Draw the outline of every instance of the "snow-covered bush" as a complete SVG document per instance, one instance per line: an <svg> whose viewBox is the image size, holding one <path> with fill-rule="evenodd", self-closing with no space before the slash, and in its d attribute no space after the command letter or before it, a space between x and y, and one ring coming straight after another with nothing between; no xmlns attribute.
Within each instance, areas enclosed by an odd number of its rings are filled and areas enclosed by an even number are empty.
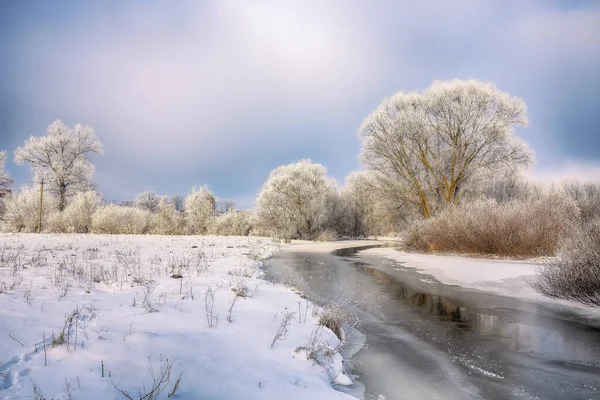
<svg viewBox="0 0 600 400"><path fill-rule="evenodd" d="M151 220L151 213L147 211L132 207L125 207L114 205L108 205L98 209L92 216L92 232L100 234L144 234L148 232Z"/></svg>
<svg viewBox="0 0 600 400"><path fill-rule="evenodd" d="M69 204L68 204L63 212L57 211L53 213L49 216L48 223L45 230L50 232L65 233L87 233L91 231L92 225L92 216L102 204L102 200L99 194L94 191L77 193Z"/></svg>
<svg viewBox="0 0 600 400"><path fill-rule="evenodd" d="M597 218L583 225L577 225L571 229L561 242L557 258L548 262L540 271L537 281L532 284L534 288L545 295L555 298L574 300L587 305L600 306L600 218Z"/></svg>
<svg viewBox="0 0 600 400"><path fill-rule="evenodd" d="M38 229L38 221L40 202L40 194L39 189L32 187L23 187L19 193L14 193L5 198L5 205L6 209L4 219L4 229L13 232L36 232ZM44 193L42 212L42 229L46 226L50 215L58 209L58 203L56 198L48 193Z"/></svg>
<svg viewBox="0 0 600 400"><path fill-rule="evenodd" d="M194 189L185 199L185 218L187 231L189 234L200 235L206 234L214 221L216 213L216 198L210 190L205 185L198 190Z"/></svg>
<svg viewBox="0 0 600 400"><path fill-rule="evenodd" d="M337 195L334 183L327 175L325 167L319 164L315 164L308 160L303 160L299 162L279 167L272 171L259 193L257 200L257 209L260 222L263 226L272 231L274 235L288 239L292 238L315 239L323 229L328 227Z"/></svg>
<svg viewBox="0 0 600 400"><path fill-rule="evenodd" d="M217 235L230 236L248 236L253 228L254 223L252 214L248 211L238 211L232 210L216 217L211 227L210 232Z"/></svg>
<svg viewBox="0 0 600 400"><path fill-rule="evenodd" d="M150 231L155 234L170 235L184 234L184 226L185 222L182 213L176 210L175 204L166 197L161 197L156 208L155 212L152 216L151 227Z"/></svg>
<svg viewBox="0 0 600 400"><path fill-rule="evenodd" d="M432 218L413 224L406 234L405 243L410 247L424 251L443 251L467 253L490 254L509 256L521 256L554 255L557 245L566 228L575 222L578 216L577 206L561 191L550 189L544 193L526 200L501 203L491 200L481 200L448 207Z"/></svg>

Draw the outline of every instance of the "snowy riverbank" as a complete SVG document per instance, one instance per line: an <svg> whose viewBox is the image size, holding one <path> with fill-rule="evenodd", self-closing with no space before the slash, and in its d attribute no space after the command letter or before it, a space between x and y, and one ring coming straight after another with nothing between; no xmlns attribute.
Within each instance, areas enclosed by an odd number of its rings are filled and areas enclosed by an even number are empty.
<svg viewBox="0 0 600 400"><path fill-rule="evenodd" d="M174 398L197 399L346 399L351 397L332 388L331 382L348 383L348 377L341 375L341 359L338 353L324 350L336 348L339 342L332 332L317 325L320 310L285 287L271 284L261 279L260 260L278 250L277 244L261 238L73 235L2 235L0 241L0 399L34 398L34 385L47 399L86 399L127 398L125 392L136 398L160 384L161 378L170 375L159 398L167 398L181 374L181 382ZM302 347L319 347L327 355L324 367L307 358L307 351L295 351ZM294 312L286 332L271 346L286 313Z"/></svg>
<svg viewBox="0 0 600 400"><path fill-rule="evenodd" d="M600 310L583 306L575 302L552 299L544 296L533 289L529 283L535 279L537 271L543 264L532 261L526 261L495 259L485 259L448 255L413 253L401 251L389 248L376 248L365 250L362 254L382 257L390 259L400 263L402 268L411 268L419 273L432 276L441 283L489 292L493 292L500 295L519 298L536 302L543 303L562 309L567 309L589 318L600 320ZM427 282L427 277L423 276L423 281Z"/></svg>

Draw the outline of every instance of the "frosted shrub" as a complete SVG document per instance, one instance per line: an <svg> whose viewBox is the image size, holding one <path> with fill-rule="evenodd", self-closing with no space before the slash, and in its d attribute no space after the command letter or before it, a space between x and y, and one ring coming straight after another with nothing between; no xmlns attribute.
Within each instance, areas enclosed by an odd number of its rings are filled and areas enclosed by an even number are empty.
<svg viewBox="0 0 600 400"><path fill-rule="evenodd" d="M564 190L569 197L575 201L580 211L580 219L582 224L586 224L596 219L600 218L600 181L588 182L571 181L564 184Z"/></svg>
<svg viewBox="0 0 600 400"><path fill-rule="evenodd" d="M511 201L500 204L492 200L482 200L449 207L441 212L437 216L413 225L406 234L405 243L410 247L424 251L445 251L467 253L490 254L509 256L523 256L554 255L558 242L567 228L577 219L578 211L576 205L561 192L553 190L525 201Z"/></svg>
<svg viewBox="0 0 600 400"><path fill-rule="evenodd" d="M288 239L292 238L315 239L324 228L328 226L337 195L333 181L327 177L326 170L321 164L314 164L309 160L303 160L297 163L281 166L272 171L259 193L257 200L257 208L261 225L271 229L276 236Z"/></svg>
<svg viewBox="0 0 600 400"><path fill-rule="evenodd" d="M175 207L175 204L165 197L162 197L159 202L156 208L156 213L152 215L151 228L151 233L166 235L172 235L183 234L184 230L184 221L182 213L178 212Z"/></svg>
<svg viewBox="0 0 600 400"><path fill-rule="evenodd" d="M36 232L38 228L38 220L40 200L40 194L39 189L31 187L25 187L18 193L9 195L5 200L5 205L6 209L4 219L4 229L13 232ZM45 192L42 211L42 227L46 227L49 217L57 208L58 203L56 198Z"/></svg>
<svg viewBox="0 0 600 400"><path fill-rule="evenodd" d="M102 200L99 194L93 191L83 192L77 193L71 202L67 206L63 212L58 211L50 215L46 231L61 233L87 233L91 231L92 225L92 216L102 204Z"/></svg>
<svg viewBox="0 0 600 400"><path fill-rule="evenodd" d="M92 215L92 232L100 234L144 234L148 232L151 218L151 214L147 211L132 207L125 207L114 205L110 205L100 208Z"/></svg>
<svg viewBox="0 0 600 400"><path fill-rule="evenodd" d="M317 241L326 242L332 242L337 240L338 239L338 235L335 230L331 229L326 229L319 233L319 234L316 239Z"/></svg>
<svg viewBox="0 0 600 400"><path fill-rule="evenodd" d="M541 270L538 279L533 285L536 290L550 297L574 300L590 306L600 306L600 218L597 218L583 225L576 225L561 242L557 259L548 262Z"/></svg>
<svg viewBox="0 0 600 400"><path fill-rule="evenodd" d="M232 210L216 217L210 231L216 235L233 236L248 236L253 228L253 216L247 211L238 211Z"/></svg>
<svg viewBox="0 0 600 400"><path fill-rule="evenodd" d="M194 189L185 199L185 218L187 229L189 234L199 235L203 235L207 233L215 218L216 212L216 198L210 190L205 186L198 190Z"/></svg>

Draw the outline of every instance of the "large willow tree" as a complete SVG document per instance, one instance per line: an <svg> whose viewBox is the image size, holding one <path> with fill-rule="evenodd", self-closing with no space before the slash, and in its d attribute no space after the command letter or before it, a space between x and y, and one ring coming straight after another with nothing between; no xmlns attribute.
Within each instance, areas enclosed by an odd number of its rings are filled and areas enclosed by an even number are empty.
<svg viewBox="0 0 600 400"><path fill-rule="evenodd" d="M378 179L379 188L400 201L417 206L424 217L430 217L437 205L446 205L458 201L461 195L461 190L487 175L508 173L528 165L533 161L533 153L523 141L514 136L514 126L527 124L527 111L524 101L499 90L492 84L472 80L468 81L453 80L449 81L436 81L422 93L399 93L385 100L363 123L359 131L362 143L361 160L366 168L374 171Z"/></svg>

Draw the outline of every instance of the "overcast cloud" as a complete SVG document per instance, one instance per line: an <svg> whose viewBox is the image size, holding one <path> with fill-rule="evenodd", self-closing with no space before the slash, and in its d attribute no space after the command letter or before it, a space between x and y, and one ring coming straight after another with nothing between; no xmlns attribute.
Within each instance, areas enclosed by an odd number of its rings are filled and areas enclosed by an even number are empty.
<svg viewBox="0 0 600 400"><path fill-rule="evenodd" d="M530 174L544 178L600 175L600 3L591 1L455 1L451 2L351 1L159 1L45 2L0 1L0 148L10 153L30 135L42 135L49 123L59 118L69 125L79 122L93 126L105 147L106 156L95 158L95 179L107 199L128 199L147 189L169 194L186 193L193 187L207 184L219 197L237 200L241 206L251 206L255 193L274 167L304 158L323 163L340 183L349 172L359 168L357 128L382 99L398 91L421 90L437 79L472 78L493 81L501 89L524 98L529 107L531 125L517 132L536 150L538 163ZM31 179L27 167L7 166L20 185Z"/></svg>

